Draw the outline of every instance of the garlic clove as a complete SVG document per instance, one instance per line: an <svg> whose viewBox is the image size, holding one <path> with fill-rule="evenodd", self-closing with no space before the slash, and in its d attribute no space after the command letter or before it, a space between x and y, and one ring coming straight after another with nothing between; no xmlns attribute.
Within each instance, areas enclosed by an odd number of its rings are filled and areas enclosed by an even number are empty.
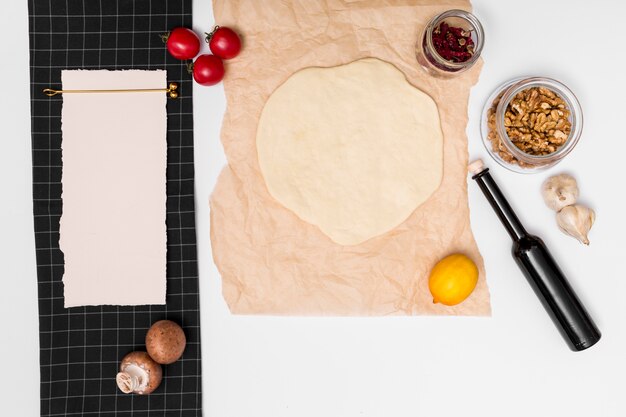
<svg viewBox="0 0 626 417"><path fill-rule="evenodd" d="M557 223L561 231L577 239L582 243L586 245L589 245L588 233L592 226L595 220L595 212L591 209L581 205L571 205L565 207L558 212L556 216Z"/></svg>
<svg viewBox="0 0 626 417"><path fill-rule="evenodd" d="M542 187L542 195L545 202L548 207L558 212L567 206L575 204L579 194L579 190L575 178L567 174L560 174L549 178L545 181Z"/></svg>

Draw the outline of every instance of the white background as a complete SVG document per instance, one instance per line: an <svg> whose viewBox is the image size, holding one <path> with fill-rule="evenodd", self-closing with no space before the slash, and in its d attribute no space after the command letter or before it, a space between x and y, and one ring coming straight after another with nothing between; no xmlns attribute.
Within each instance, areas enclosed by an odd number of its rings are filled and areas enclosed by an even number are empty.
<svg viewBox="0 0 626 417"><path fill-rule="evenodd" d="M221 296L221 280L211 258L208 198L225 160L218 136L225 105L222 86L194 89L198 251L202 300L203 392L205 416L510 416L626 416L624 391L626 326L624 296L626 289L624 225L624 163L626 147L623 112L626 92L622 75L626 57L626 33L620 18L626 11L626 3L614 1L475 1L474 7L486 30L485 64L479 82L470 95L468 136L471 156L484 158L528 229L542 236L559 261L603 332L603 339L587 352L570 353L510 256L510 240L474 183L469 183L472 227L485 260L493 307L493 318L417 317L377 318L296 318L240 317L230 314ZM7 1L2 4L3 49L1 70L0 113L2 119L0 243L2 289L0 293L0 376L0 414L6 416L38 416L39 394L37 297L32 214L27 1ZM479 138L479 115L489 93L502 82L518 75L547 75L563 81L578 95L585 113L584 135L576 150L559 165L543 174L523 175L508 172L489 159ZM538 189L546 176L567 171L578 177L582 200L597 210L597 221L590 235L590 248L558 232L553 213L544 206ZM202 32L214 24L209 0L194 1L194 26Z"/></svg>

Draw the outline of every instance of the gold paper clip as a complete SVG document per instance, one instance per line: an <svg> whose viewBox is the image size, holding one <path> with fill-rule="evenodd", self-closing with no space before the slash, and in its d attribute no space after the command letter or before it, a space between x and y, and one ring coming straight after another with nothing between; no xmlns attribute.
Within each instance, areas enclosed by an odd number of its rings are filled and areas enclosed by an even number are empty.
<svg viewBox="0 0 626 417"><path fill-rule="evenodd" d="M60 94L79 93L121 93L136 92L140 93L153 92L163 92L167 93L170 98L174 99L179 96L177 89L178 89L178 83L171 82L167 88L149 89L121 89L99 90L56 90L48 88L43 89L43 93L47 95L48 97L52 97Z"/></svg>

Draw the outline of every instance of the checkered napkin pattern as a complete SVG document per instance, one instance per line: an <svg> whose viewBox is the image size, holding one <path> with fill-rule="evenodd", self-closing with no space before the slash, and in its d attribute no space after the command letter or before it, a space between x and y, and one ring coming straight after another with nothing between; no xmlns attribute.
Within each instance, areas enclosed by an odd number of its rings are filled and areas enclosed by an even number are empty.
<svg viewBox="0 0 626 417"><path fill-rule="evenodd" d="M159 35L177 26L192 27L191 0L29 0L32 142L34 217L37 259L40 333L41 416L201 416L201 374L199 304L194 205L192 82L184 64L169 57ZM180 99L168 99L167 236L167 304L163 306L95 306L64 309L62 276L64 267L63 253L59 250L59 221L62 213L61 96L49 98L42 93L43 88L61 89L61 73L62 69L167 69L168 81L179 83ZM187 348L182 359L164 367L164 381L154 393L144 396L122 394L116 387L115 378L121 358L130 351L144 349L145 333L152 323L161 319L170 319L182 324L187 336Z"/></svg>

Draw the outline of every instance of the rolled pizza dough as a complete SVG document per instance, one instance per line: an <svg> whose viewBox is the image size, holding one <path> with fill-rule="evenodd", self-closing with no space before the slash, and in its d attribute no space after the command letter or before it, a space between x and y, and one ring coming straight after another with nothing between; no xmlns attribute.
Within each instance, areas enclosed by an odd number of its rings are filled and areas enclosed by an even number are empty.
<svg viewBox="0 0 626 417"><path fill-rule="evenodd" d="M443 137L437 106L430 96L408 83L403 73L389 63L373 58L368 58L332 68L306 68L295 73L271 95L265 105L258 125L257 146L260 167L269 191L274 198L305 221L317 226L334 242L344 245L355 245L394 229L431 196L441 183L443 171Z"/></svg>

